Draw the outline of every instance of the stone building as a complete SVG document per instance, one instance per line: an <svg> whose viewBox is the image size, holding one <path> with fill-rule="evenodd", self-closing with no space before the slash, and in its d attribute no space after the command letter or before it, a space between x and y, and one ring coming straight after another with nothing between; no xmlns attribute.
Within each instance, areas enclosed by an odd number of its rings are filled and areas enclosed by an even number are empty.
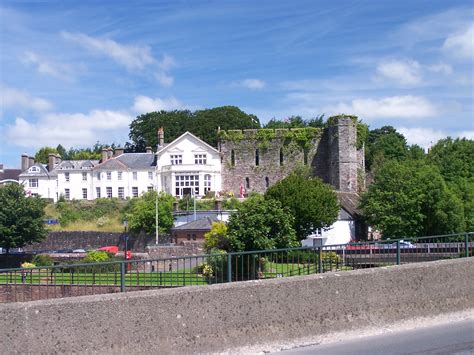
<svg viewBox="0 0 474 355"><path fill-rule="evenodd" d="M235 130L219 132L219 149L222 161L222 187L224 191L239 195L244 188L246 194L253 192L265 192L268 187L287 176L298 167L307 166L311 169L313 176L318 176L325 182L331 184L337 191L357 193L365 187L364 170L365 172L364 147L357 141L357 119L352 116L337 116L329 119L327 128L270 129L250 130Z"/></svg>

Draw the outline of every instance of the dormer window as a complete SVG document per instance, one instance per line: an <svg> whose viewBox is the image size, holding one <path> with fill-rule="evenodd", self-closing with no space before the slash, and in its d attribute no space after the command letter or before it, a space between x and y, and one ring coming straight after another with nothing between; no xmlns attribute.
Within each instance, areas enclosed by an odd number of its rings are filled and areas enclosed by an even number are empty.
<svg viewBox="0 0 474 355"><path fill-rule="evenodd" d="M33 172L39 172L39 168L35 166L34 166L32 167L31 167L30 171Z"/></svg>

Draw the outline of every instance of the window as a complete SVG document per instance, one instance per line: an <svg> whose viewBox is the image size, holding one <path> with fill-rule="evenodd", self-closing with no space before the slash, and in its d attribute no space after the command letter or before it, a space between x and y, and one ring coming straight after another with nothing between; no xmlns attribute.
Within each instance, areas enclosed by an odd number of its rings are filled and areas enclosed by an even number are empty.
<svg viewBox="0 0 474 355"><path fill-rule="evenodd" d="M84 172L82 174L82 181L87 181L87 174L88 173Z"/></svg>
<svg viewBox="0 0 474 355"><path fill-rule="evenodd" d="M171 161L171 165L181 165L182 163L182 155L170 155Z"/></svg>
<svg viewBox="0 0 474 355"><path fill-rule="evenodd" d="M134 197L138 197L138 187L132 187L132 196Z"/></svg>
<svg viewBox="0 0 474 355"><path fill-rule="evenodd" d="M280 166L283 166L284 159L283 148L280 148L279 158L280 164Z"/></svg>
<svg viewBox="0 0 474 355"><path fill-rule="evenodd" d="M267 189L269 186L269 178L267 177L265 177L265 185Z"/></svg>
<svg viewBox="0 0 474 355"><path fill-rule="evenodd" d="M193 193L197 195L199 194L199 175L191 175L183 174L181 175L176 175L175 179L176 179L175 187L176 189L176 196L181 196L189 194L193 194Z"/></svg>
<svg viewBox="0 0 474 355"><path fill-rule="evenodd" d="M259 166L259 151L257 148L255 151L255 165L258 166Z"/></svg>
<svg viewBox="0 0 474 355"><path fill-rule="evenodd" d="M101 191L100 187L96 187L96 196L97 198L101 198Z"/></svg>
<svg viewBox="0 0 474 355"><path fill-rule="evenodd" d="M120 171L118 172L117 173L118 180L122 180L122 172Z"/></svg>
<svg viewBox="0 0 474 355"><path fill-rule="evenodd" d="M38 187L38 179L29 179L29 187L36 188Z"/></svg>
<svg viewBox="0 0 474 355"><path fill-rule="evenodd" d="M148 192L150 192L154 190L153 187L154 186L148 186L147 189Z"/></svg>
<svg viewBox="0 0 474 355"><path fill-rule="evenodd" d="M204 177L204 194L208 193L211 189L211 175L207 174Z"/></svg>
<svg viewBox="0 0 474 355"><path fill-rule="evenodd" d="M87 188L83 188L82 191L82 197L83 199L87 199Z"/></svg>
<svg viewBox="0 0 474 355"><path fill-rule="evenodd" d="M246 189L250 189L250 181L248 177L246 177L245 181L246 179Z"/></svg>
<svg viewBox="0 0 474 355"><path fill-rule="evenodd" d="M206 165L207 163L207 158L206 154L195 154L194 157L196 166L197 165Z"/></svg>
<svg viewBox="0 0 474 355"><path fill-rule="evenodd" d="M112 187L106 187L106 192L107 198L112 198Z"/></svg>
<svg viewBox="0 0 474 355"><path fill-rule="evenodd" d="M231 150L231 166L235 166L235 154L234 150Z"/></svg>
<svg viewBox="0 0 474 355"><path fill-rule="evenodd" d="M99 171L96 176L97 176L97 180L101 180L101 174Z"/></svg>
<svg viewBox="0 0 474 355"><path fill-rule="evenodd" d="M67 172L63 175L65 175L65 181L68 182L70 181L70 174L71 173Z"/></svg>
<svg viewBox="0 0 474 355"><path fill-rule="evenodd" d="M112 175L111 172L107 172L106 174L107 178L107 180L111 180L112 179Z"/></svg>
<svg viewBox="0 0 474 355"><path fill-rule="evenodd" d="M120 199L124 199L124 187L118 187L118 196Z"/></svg>
<svg viewBox="0 0 474 355"><path fill-rule="evenodd" d="M39 172L39 168L35 166L34 166L32 167L31 167L30 171L33 172Z"/></svg>
<svg viewBox="0 0 474 355"><path fill-rule="evenodd" d="M133 180L137 180L137 172L133 172Z"/></svg>
<svg viewBox="0 0 474 355"><path fill-rule="evenodd" d="M153 171L148 171L148 178L149 180L153 180Z"/></svg>
<svg viewBox="0 0 474 355"><path fill-rule="evenodd" d="M65 198L66 200L70 200L70 189L67 188L63 191L65 191Z"/></svg>

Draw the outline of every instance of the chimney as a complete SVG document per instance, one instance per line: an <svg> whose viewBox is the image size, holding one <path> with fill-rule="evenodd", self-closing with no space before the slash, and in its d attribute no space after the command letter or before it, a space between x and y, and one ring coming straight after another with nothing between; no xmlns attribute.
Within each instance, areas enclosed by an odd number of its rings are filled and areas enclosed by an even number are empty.
<svg viewBox="0 0 474 355"><path fill-rule="evenodd" d="M55 164L56 159L56 155L53 153L49 153L48 156L48 171L51 172L53 171Z"/></svg>
<svg viewBox="0 0 474 355"><path fill-rule="evenodd" d="M119 146L119 147L116 148L114 154L114 156L118 156L123 154L124 152L124 148L123 148Z"/></svg>
<svg viewBox="0 0 474 355"><path fill-rule="evenodd" d="M164 132L163 127L160 127L158 130L158 146L161 147L164 145Z"/></svg>
<svg viewBox="0 0 474 355"><path fill-rule="evenodd" d="M106 161L107 161L108 156L107 152L107 148L102 148L102 157L101 161L102 163Z"/></svg>
<svg viewBox="0 0 474 355"><path fill-rule="evenodd" d="M35 163L34 157L28 157L28 168L34 165Z"/></svg>
<svg viewBox="0 0 474 355"><path fill-rule="evenodd" d="M61 157L58 153L55 157L55 161L56 165L61 163L62 161Z"/></svg>
<svg viewBox="0 0 474 355"><path fill-rule="evenodd" d="M0 172L3 172L4 170L4 165L2 164L0 164Z"/></svg>
<svg viewBox="0 0 474 355"><path fill-rule="evenodd" d="M149 154L153 153L152 150L153 149L149 146L147 147L146 148L146 153Z"/></svg>
<svg viewBox="0 0 474 355"><path fill-rule="evenodd" d="M21 157L21 170L24 171L28 169L29 162L28 155L26 154L22 154Z"/></svg>
<svg viewBox="0 0 474 355"><path fill-rule="evenodd" d="M111 147L110 146L107 150L107 159L109 159L113 157L113 151Z"/></svg>

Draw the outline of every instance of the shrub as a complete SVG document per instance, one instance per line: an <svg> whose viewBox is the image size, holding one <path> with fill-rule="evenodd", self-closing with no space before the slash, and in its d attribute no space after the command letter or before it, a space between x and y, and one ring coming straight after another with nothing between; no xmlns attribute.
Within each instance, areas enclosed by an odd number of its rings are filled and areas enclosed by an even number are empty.
<svg viewBox="0 0 474 355"><path fill-rule="evenodd" d="M37 266L52 266L54 263L52 258L48 255L38 254L33 257L32 262L34 264Z"/></svg>
<svg viewBox="0 0 474 355"><path fill-rule="evenodd" d="M98 227L102 227L110 222L108 217L104 216L97 218L97 225Z"/></svg>
<svg viewBox="0 0 474 355"><path fill-rule="evenodd" d="M89 251L86 256L82 261L85 263L97 263L110 261L111 257L110 254L105 251Z"/></svg>

